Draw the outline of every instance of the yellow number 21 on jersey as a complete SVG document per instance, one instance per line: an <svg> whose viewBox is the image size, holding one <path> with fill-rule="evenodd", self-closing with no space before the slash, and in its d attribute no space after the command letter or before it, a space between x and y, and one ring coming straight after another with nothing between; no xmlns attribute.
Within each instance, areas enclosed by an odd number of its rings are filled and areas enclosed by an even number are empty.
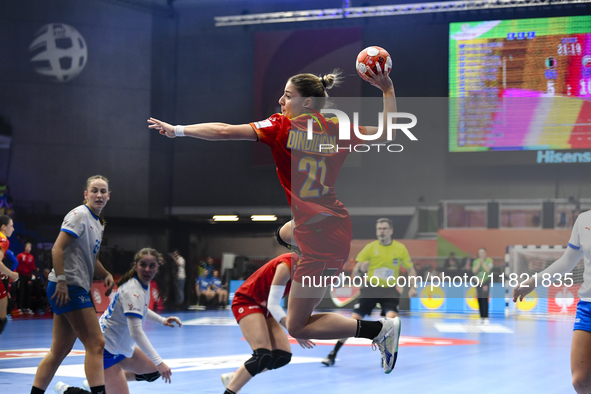
<svg viewBox="0 0 591 394"><path fill-rule="evenodd" d="M303 184L300 193L300 198L314 198L328 193L329 187L324 185L327 169L325 160L325 156L319 161L310 156L305 156L300 159L298 166L298 172L305 172L308 174L307 178ZM319 182L323 192L319 193L319 188L313 186L316 181ZM320 179L317 180L317 176L318 170L320 170Z"/></svg>

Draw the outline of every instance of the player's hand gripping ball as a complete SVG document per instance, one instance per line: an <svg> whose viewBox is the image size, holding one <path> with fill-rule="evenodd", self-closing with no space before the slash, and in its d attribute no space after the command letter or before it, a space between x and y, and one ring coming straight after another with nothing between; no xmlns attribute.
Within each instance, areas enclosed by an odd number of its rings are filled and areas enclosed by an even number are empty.
<svg viewBox="0 0 591 394"><path fill-rule="evenodd" d="M388 52L383 48L376 46L371 46L364 49L358 54L356 62L356 69L361 78L371 83L371 79L367 72L370 68L375 74L379 73L375 65L379 63L382 70L389 74L392 68L392 61Z"/></svg>

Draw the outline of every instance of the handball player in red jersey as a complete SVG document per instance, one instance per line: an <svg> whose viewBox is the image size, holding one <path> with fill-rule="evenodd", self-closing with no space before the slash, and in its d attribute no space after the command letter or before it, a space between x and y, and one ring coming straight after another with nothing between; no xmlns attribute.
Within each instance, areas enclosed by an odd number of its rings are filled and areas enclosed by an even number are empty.
<svg viewBox="0 0 591 394"><path fill-rule="evenodd" d="M9 242L8 237L10 237L14 230L13 221L8 215L0 215L0 276L5 275L14 281L18 280L19 274L8 269L1 261L4 257L9 247ZM0 279L0 335L4 330L7 323L7 291L2 281Z"/></svg>
<svg viewBox="0 0 591 394"><path fill-rule="evenodd" d="M253 356L248 360L235 372L222 374L222 381L226 389L226 394L236 393L255 375L266 370L278 369L288 364L292 358L291 348L286 334L282 327L286 327L286 314L280 304L281 299L289 294L292 278L295 272L299 258L295 253L285 253L273 259L260 268L243 283L235 293L232 304L232 311L246 340L253 350ZM307 340L298 339L299 344L305 348L310 348L315 345Z"/></svg>
<svg viewBox="0 0 591 394"><path fill-rule="evenodd" d="M321 144L337 141L339 134L338 120L325 118L320 112L326 103L327 90L338 82L338 74L334 73L319 77L312 74L298 74L288 79L282 97L278 100L283 113L273 115L265 120L248 124L232 125L221 123L204 123L185 126L169 124L153 118L148 119L149 127L170 138L185 136L213 141L226 140L247 140L263 142L271 147L279 178L286 192L294 220L293 236L301 252L301 259L296 271L291 288L286 323L289 334L299 339L338 339L346 337L359 337L371 339L382 353L384 371L390 374L396 361L400 331L400 321L398 317L371 321L351 319L335 313L320 313L312 315L314 309L322 299L330 282L330 276L339 275L344 263L348 258L352 236L352 226L347 210L337 198L333 188L339 171L349 151L343 147L355 143L355 134L351 132L352 140L338 141L338 149L320 149ZM384 126L388 113L396 112L395 94L392 81L388 76L389 70L378 69L377 73L370 72L372 85L383 91L383 102ZM308 122L313 124L313 140L305 142ZM377 127L360 127L361 132L369 135L378 132ZM261 361L259 371L265 367ZM288 222L286 229L292 225Z"/></svg>

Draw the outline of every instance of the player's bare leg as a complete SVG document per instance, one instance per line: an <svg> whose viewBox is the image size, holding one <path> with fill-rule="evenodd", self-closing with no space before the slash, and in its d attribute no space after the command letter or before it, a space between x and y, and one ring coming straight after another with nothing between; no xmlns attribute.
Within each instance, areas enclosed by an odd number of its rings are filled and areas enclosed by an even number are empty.
<svg viewBox="0 0 591 394"><path fill-rule="evenodd" d="M357 332L357 320L345 317L335 313L322 313L311 315L314 309L322 299L327 289L326 287L305 287L299 282L293 281L289 297L289 307L287 313L287 327L288 331L293 337L301 339L334 339L355 336Z"/></svg>
<svg viewBox="0 0 591 394"><path fill-rule="evenodd" d="M254 351L258 349L266 349L270 352L272 348L272 343L265 317L260 313L253 313L242 318L239 323L242 332L246 340ZM247 369L244 363L235 373L226 389L236 394L253 376Z"/></svg>
<svg viewBox="0 0 591 394"><path fill-rule="evenodd" d="M84 346L85 350L85 359L84 364L85 374L91 388L104 386L103 352L104 348L104 340L96 315L94 308L85 308L64 313L64 314L73 330Z"/></svg>
<svg viewBox="0 0 591 394"><path fill-rule="evenodd" d="M42 390L46 390L61 363L71 350L77 338L66 317L63 315L54 315L52 344L50 350L42 360L39 365L34 379L33 386Z"/></svg>
<svg viewBox="0 0 591 394"><path fill-rule="evenodd" d="M9 298L5 297L1 299L0 300L0 335L3 332L7 323L7 305L8 299Z"/></svg>
<svg viewBox="0 0 591 394"><path fill-rule="evenodd" d="M571 363L572 381L573 387L578 394L587 394L591 392L591 354L588 349L591 349L591 332L580 330L575 330L573 333L571 352Z"/></svg>

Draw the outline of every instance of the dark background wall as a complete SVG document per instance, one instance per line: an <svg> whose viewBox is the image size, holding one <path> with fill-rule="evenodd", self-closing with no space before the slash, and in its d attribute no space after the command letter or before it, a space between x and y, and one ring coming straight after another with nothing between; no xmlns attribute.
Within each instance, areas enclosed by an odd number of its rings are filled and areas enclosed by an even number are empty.
<svg viewBox="0 0 591 394"><path fill-rule="evenodd" d="M240 123L255 122L253 104L254 46L256 33L300 29L330 29L361 26L363 46L380 45L393 55L394 67L391 75L402 106L419 112L418 142L411 143L400 137L405 152L386 155L367 155L342 170L337 192L350 207L379 206L414 206L421 203L434 205L443 199L520 198L549 198L590 195L589 176L583 165L538 165L512 164L503 153L448 154L447 116L441 102L431 102L426 99L448 95L448 23L463 21L588 14L589 6L534 7L500 10L233 27L215 27L213 16L341 6L341 1L176 1L171 13L164 1L138 2L144 6L129 7L130 1L25 0L0 3L0 115L12 123L13 139L10 166L6 178L16 201L34 201L46 203L51 214L60 216L80 202L85 179L98 172L112 179L113 196L106 212L109 217L165 219L168 208L178 206L287 206L272 166L254 166L252 142L215 143L185 139L169 140L147 130L146 119L151 115L176 124L216 121ZM34 72L27 49L41 25L58 21L72 25L85 37L89 52L87 66L77 78L67 83L56 83ZM361 93L365 97L380 97L380 92L364 82ZM390 186L384 193L368 193L376 183ZM321 34L309 45L325 45ZM352 68L354 58L349 66L335 63L335 67ZM409 97L423 98L428 101L403 100ZM340 91L336 88L331 94L337 98ZM381 2L367 1L370 6Z"/></svg>
<svg viewBox="0 0 591 394"><path fill-rule="evenodd" d="M430 114L429 106L441 107L444 103L426 100L431 97L446 97L448 90L448 26L450 22L585 14L589 12L589 7L562 7L517 9L360 19L356 20L230 27L213 27L213 16L272 11L258 2L251 6L230 4L222 9L210 5L179 7L180 30L178 79L183 82L179 88L175 122L182 123L221 121L232 123L245 123L257 120L253 118L252 93L257 87L252 86L254 37L257 33L299 29L363 27L363 46L380 45L392 53L394 65L391 75L399 97L422 97L427 101L400 100L399 105L421 112L417 129L418 142L410 144L403 136L399 139L405 148L404 153L385 155L364 155L359 167L342 169L338 184L338 194L348 206L415 206L422 195L424 203L433 205L444 199L521 198L554 198L587 196L591 190L587 173L581 164L552 165L535 163L535 152L507 153L498 152L468 153L448 153L447 114L434 109ZM174 172L173 202L175 206L226 205L284 205L285 201L272 168L253 167L253 150L248 142L218 142L174 140L174 168L194 168L191 172ZM392 185L387 191L368 200L367 191L375 184ZM368 84L363 84L363 97L378 97L381 92ZM282 3L276 7L297 9L296 5ZM310 45L324 45L321 36ZM353 58L350 65L334 64L342 68L353 66ZM326 7L339 5L334 2L325 2ZM339 97L338 87L330 95Z"/></svg>
<svg viewBox="0 0 591 394"><path fill-rule="evenodd" d="M149 154L149 136L143 122L150 113L151 41L152 19L150 15L95 1L31 1L3 2L0 6L0 50L2 54L0 66L0 114L13 125L13 139L11 160L7 180L16 201L36 201L48 203L51 213L63 214L82 201L85 180L88 176L99 173L111 178L114 203L108 209L113 216L142 217L148 214ZM34 72L28 49L37 32L44 24L57 22L64 23L75 27L85 39L88 47L88 60L85 68L78 77L67 83L58 83Z"/></svg>

